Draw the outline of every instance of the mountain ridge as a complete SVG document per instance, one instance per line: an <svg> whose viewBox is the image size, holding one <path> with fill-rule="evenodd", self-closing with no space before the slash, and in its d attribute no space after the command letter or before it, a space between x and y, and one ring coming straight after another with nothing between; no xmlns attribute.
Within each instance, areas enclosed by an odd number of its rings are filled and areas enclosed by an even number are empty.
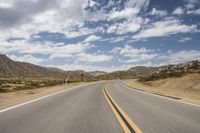
<svg viewBox="0 0 200 133"><path fill-rule="evenodd" d="M127 70L120 71L116 71L108 73L103 71L92 71L88 72L81 70L69 71L65 71L61 69L57 68L47 67L40 66L25 62L14 61L9 58L5 55L0 54L0 78L48 78L59 79L68 80L68 82L92 81L100 80L104 80L125 79L129 79L134 78L147 77L151 75L163 73L184 72L200 72L200 63L197 59L197 61L191 61L189 62L172 65L159 66L155 67L137 66L131 68Z"/></svg>

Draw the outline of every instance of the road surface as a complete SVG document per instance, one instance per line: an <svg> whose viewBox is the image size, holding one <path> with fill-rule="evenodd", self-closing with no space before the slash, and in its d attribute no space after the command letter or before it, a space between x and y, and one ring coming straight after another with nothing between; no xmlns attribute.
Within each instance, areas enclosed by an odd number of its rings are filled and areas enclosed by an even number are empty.
<svg viewBox="0 0 200 133"><path fill-rule="evenodd" d="M124 111L143 133L200 133L200 107L191 105L160 97L154 95L128 88L121 85L121 81L111 81L107 82L101 82L71 89L62 92L55 95L49 96L20 106L2 110L0 112L0 133L123 133L124 131L123 127L120 123L110 106L103 92L103 89L106 85L106 90L119 107Z"/></svg>

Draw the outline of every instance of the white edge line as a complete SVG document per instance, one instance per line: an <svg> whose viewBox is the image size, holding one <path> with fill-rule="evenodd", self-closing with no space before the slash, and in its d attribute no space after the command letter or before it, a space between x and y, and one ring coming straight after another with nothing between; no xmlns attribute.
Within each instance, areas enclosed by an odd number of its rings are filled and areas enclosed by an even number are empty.
<svg viewBox="0 0 200 133"><path fill-rule="evenodd" d="M24 102L20 104L15 105L4 109L1 109L0 112L1 113L14 109L24 105L38 101L44 99L48 97L62 93L76 88L83 87L81 86L74 86L76 87L69 88L65 90L58 91L58 92L46 95L32 100L25 102Z"/></svg>
<svg viewBox="0 0 200 133"><path fill-rule="evenodd" d="M174 100L176 99L169 98L162 96L157 95L152 93L140 90L132 88L133 87L129 87L125 85L123 84L125 83L121 83L121 85L128 89L133 90L133 89L138 92L143 93L150 95L151 95L162 98L169 100L178 102L186 104L191 105L198 107L200 107L200 105L195 104L183 101L179 100Z"/></svg>

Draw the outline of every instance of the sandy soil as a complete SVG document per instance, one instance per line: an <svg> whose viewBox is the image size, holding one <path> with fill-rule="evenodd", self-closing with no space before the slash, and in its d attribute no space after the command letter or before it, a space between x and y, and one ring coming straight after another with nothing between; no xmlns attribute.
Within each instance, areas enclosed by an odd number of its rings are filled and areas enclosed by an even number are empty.
<svg viewBox="0 0 200 133"><path fill-rule="evenodd" d="M27 101L27 100L31 100L42 96L45 95L50 94L66 89L76 86L84 84L89 84L87 83L80 82L78 83L66 84L49 87L46 87L35 89L24 90L15 92L1 93L0 94L0 110L1 108L5 108L9 106L10 106Z"/></svg>
<svg viewBox="0 0 200 133"><path fill-rule="evenodd" d="M148 92L155 93L153 94L163 95L169 97L173 97L182 100L197 104L200 104L200 74L189 74L182 77L176 78L170 78L153 81L147 82L140 83L142 82L137 82L137 80L129 80L125 81L125 83L127 86L139 89L144 90Z"/></svg>

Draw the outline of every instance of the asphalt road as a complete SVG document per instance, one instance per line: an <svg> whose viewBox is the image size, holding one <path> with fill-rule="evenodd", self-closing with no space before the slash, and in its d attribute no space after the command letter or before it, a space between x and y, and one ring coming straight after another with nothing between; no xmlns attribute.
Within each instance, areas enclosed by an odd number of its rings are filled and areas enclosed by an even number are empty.
<svg viewBox="0 0 200 133"><path fill-rule="evenodd" d="M61 93L44 98L6 111L0 113L0 133L120 133L124 132L122 128L107 102L101 89L106 85L107 90L111 96L124 111L144 133L200 133L200 107L191 105L160 97L132 89L129 89L121 85L121 81L111 81L107 83L101 82L68 90Z"/></svg>

